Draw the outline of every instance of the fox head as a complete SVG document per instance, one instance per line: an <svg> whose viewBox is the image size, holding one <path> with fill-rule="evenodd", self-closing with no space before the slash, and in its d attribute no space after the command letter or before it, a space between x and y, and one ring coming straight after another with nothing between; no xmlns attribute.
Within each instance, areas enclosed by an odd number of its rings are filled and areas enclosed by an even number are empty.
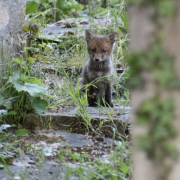
<svg viewBox="0 0 180 180"><path fill-rule="evenodd" d="M85 30L85 34L87 45L87 49L91 60L98 62L109 60L111 55L113 51L113 45L115 41L115 32L113 32L107 35L97 35L93 33L87 29Z"/></svg>

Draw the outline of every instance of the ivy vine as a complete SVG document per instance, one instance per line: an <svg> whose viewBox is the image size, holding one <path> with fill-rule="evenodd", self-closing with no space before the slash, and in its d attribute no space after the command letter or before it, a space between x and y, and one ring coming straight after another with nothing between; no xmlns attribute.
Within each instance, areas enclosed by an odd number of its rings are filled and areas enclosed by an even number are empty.
<svg viewBox="0 0 180 180"><path fill-rule="evenodd" d="M174 58L166 53L163 49L159 44L156 43L151 46L151 49L147 52L133 53L128 57L127 61L130 67L131 67L129 71L130 75L130 78L128 82L128 86L131 88L142 88L145 83L144 84L145 80L142 77L142 72L147 71L152 72L153 76L153 79L161 86L165 88L171 89L174 88L179 88L180 86L180 82L179 84L178 79L174 70Z"/></svg>

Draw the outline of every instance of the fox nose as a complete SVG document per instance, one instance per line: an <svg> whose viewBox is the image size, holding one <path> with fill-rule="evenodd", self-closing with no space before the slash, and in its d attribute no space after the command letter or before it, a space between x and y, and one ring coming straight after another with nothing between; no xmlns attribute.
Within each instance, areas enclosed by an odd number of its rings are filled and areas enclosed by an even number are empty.
<svg viewBox="0 0 180 180"><path fill-rule="evenodd" d="M95 61L99 61L99 58L95 58Z"/></svg>

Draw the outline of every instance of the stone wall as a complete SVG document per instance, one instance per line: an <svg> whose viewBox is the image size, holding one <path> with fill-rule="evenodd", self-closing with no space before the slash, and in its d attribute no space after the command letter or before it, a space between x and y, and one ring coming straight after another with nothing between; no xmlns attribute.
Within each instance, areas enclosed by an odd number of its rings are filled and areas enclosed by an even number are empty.
<svg viewBox="0 0 180 180"><path fill-rule="evenodd" d="M4 60L7 61L9 56L9 52L12 51L12 54L13 56L17 54L20 49L20 44L18 38L18 33L20 32L21 28L25 21L25 5L26 1L24 0L0 0L0 40L1 38L0 45L0 69L2 69L2 58L1 51L3 48L4 56ZM12 48L9 47L12 45Z"/></svg>
<svg viewBox="0 0 180 180"><path fill-rule="evenodd" d="M129 10L129 15L130 27L129 27L131 38L130 44L130 48L132 53L142 53L149 54L153 43L161 41L160 45L167 55L168 56L172 56L174 61L172 61L173 69L177 79L175 81L174 86L170 87L163 86L159 84L155 77L153 70L149 68L148 71L145 67L139 75L139 77L145 80L143 83L143 87L136 87L132 89L131 94L131 99L133 110L132 120L133 124L133 138L134 146L133 157L134 167L133 180L157 180L161 179L166 180L174 180L179 179L180 159L176 161L172 160L168 157L169 158L164 157L165 159L159 164L147 156L147 150L140 150L138 143L138 136L145 136L150 129L151 120L147 115L148 123L144 124L138 124L138 111L144 102L150 101L154 98L161 99L163 103L167 101L163 101L168 98L172 98L175 105L174 112L174 119L169 119L175 129L173 130L179 133L173 138L168 139L168 143L173 143L179 152L180 152L180 92L179 83L180 85L180 49L179 51L180 43L180 1L174 1L174 6L172 3L172 7L175 7L174 12L172 17L164 15L157 15L158 13L155 4L145 4L137 6L132 6ZM161 144L161 142L157 145L154 144L154 148L158 149ZM165 152L158 152L160 156ZM148 58L143 60L148 63ZM162 169L168 166L168 170L164 169ZM169 72L171 72L171 68L169 66ZM171 83L175 80L172 78ZM158 58L157 61L152 61L158 63ZM166 59L164 59L165 64ZM149 140L147 138L147 143ZM133 68L133 66L129 68ZM163 74L163 68L162 71Z"/></svg>

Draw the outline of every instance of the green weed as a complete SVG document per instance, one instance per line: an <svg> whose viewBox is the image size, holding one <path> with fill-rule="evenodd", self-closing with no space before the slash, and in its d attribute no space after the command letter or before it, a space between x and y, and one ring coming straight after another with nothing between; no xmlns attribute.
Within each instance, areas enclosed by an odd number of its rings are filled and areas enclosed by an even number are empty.
<svg viewBox="0 0 180 180"><path fill-rule="evenodd" d="M66 176L69 180L72 176L76 179L88 180L92 179L97 180L101 179L106 180L110 179L113 180L118 180L131 179L131 170L132 172L131 165L130 154L131 150L130 149L126 149L127 145L127 143L123 142L125 143L116 143L116 147L114 151L113 149L112 152L109 158L105 160L101 159L102 158L97 158L94 160L89 160L92 159L90 154L86 153L82 154L78 153L74 153L68 148L67 147L66 152L60 151L59 155L59 159L61 163L67 162L64 160L68 158L72 159L71 163L75 163L77 164L73 168L68 166L68 163L66 166ZM64 159L64 154L66 154L65 158Z"/></svg>

